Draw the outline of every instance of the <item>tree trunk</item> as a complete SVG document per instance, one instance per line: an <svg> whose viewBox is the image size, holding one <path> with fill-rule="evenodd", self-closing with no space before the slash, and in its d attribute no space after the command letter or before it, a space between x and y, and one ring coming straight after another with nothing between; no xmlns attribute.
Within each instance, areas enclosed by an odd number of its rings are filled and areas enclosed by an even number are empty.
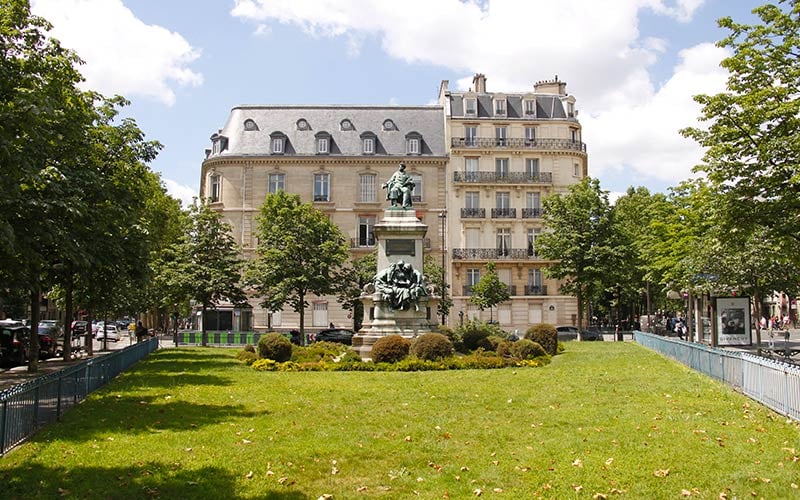
<svg viewBox="0 0 800 500"><path fill-rule="evenodd" d="M202 314L201 319L202 323L201 344L205 348L207 345L207 337L206 322L206 318L205 313L206 315L207 307L206 302L202 302Z"/></svg>
<svg viewBox="0 0 800 500"><path fill-rule="evenodd" d="M305 303L304 299L305 293L300 293L299 296L300 309L299 312L299 324L300 334L304 345L308 344L305 332L304 316L305 308Z"/></svg>
<svg viewBox="0 0 800 500"><path fill-rule="evenodd" d="M90 308L88 311L88 317L86 318L87 326L87 330L85 339L86 345L85 345L87 356L93 356L93 330L92 325L94 310Z"/></svg>
<svg viewBox="0 0 800 500"><path fill-rule="evenodd" d="M582 287L578 286L576 296L578 313L577 314L578 330L578 334L576 340L579 341L581 340L581 332L583 329L583 319L584 311L583 296L583 292Z"/></svg>
<svg viewBox="0 0 800 500"><path fill-rule="evenodd" d="M31 321L29 347L28 356L28 371L34 373L38 371L39 350L38 331L38 326L40 319L40 309L41 295L38 288L38 282L31 288L29 297L31 309Z"/></svg>
<svg viewBox="0 0 800 500"><path fill-rule="evenodd" d="M72 329L71 325L73 316L73 281L71 272L68 272L68 274L65 285L65 307L66 309L64 331L64 337L62 351L63 359L66 361L70 360L71 356L71 347Z"/></svg>
<svg viewBox="0 0 800 500"><path fill-rule="evenodd" d="M756 337L757 353L760 357L761 353L761 331L760 327L761 311L761 306L760 293L757 284L754 288L753 298L754 302L754 307L756 315L755 325L756 331Z"/></svg>

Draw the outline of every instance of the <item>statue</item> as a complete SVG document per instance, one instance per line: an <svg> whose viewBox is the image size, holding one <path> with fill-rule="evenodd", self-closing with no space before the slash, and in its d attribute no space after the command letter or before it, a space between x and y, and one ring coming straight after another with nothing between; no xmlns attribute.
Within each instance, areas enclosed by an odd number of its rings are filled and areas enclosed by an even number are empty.
<svg viewBox="0 0 800 500"><path fill-rule="evenodd" d="M415 310L419 311L418 300L421 296L428 296L424 276L409 263L400 260L374 275L374 285L375 291L381 294L383 300L387 301L392 309L408 310L413 303Z"/></svg>
<svg viewBox="0 0 800 500"><path fill-rule="evenodd" d="M406 165L400 162L398 170L380 187L387 190L387 198L391 203L392 207L402 206L405 210L412 207L412 194L415 184L410 175L405 173Z"/></svg>

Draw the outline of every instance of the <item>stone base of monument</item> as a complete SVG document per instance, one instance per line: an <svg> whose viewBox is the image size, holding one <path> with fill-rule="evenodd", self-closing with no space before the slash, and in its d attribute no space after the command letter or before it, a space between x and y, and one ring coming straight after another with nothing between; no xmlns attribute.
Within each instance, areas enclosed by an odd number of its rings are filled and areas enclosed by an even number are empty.
<svg viewBox="0 0 800 500"><path fill-rule="evenodd" d="M352 337L352 349L358 353L363 360L371 359L372 346L380 338L391 335L400 335L411 340L422 334L438 331L437 311L439 300L437 296L420 297L417 303L418 309L412 306L407 310L398 310L392 309L387 301L381 299L381 294L374 294L361 296L361 301L364 306L364 313L365 317L361 329Z"/></svg>

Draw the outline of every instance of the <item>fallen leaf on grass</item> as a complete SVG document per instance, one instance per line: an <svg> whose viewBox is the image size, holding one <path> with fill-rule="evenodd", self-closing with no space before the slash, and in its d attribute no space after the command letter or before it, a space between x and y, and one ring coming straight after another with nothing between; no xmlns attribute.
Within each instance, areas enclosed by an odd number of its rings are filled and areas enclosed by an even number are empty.
<svg viewBox="0 0 800 500"><path fill-rule="evenodd" d="M605 462L606 465L609 466L613 464L614 458L608 458Z"/></svg>
<svg viewBox="0 0 800 500"><path fill-rule="evenodd" d="M356 489L357 492L364 492L368 490L367 486L362 486Z"/></svg>
<svg viewBox="0 0 800 500"><path fill-rule="evenodd" d="M477 489L473 490L473 494L476 496L481 496L483 492L480 488L475 488Z"/></svg>
<svg viewBox="0 0 800 500"><path fill-rule="evenodd" d="M582 491L583 487L582 485L574 485L572 486L575 491L578 492Z"/></svg>
<svg viewBox="0 0 800 500"><path fill-rule="evenodd" d="M331 474L334 475L338 474L339 470L338 468L334 466L331 470Z"/></svg>
<svg viewBox="0 0 800 500"><path fill-rule="evenodd" d="M657 477L665 477L669 475L670 471L669 469L659 469L654 471L654 476Z"/></svg>
<svg viewBox="0 0 800 500"><path fill-rule="evenodd" d="M582 460L578 458L577 458L572 462L572 466L578 467L582 467L583 465Z"/></svg>
<svg viewBox="0 0 800 500"><path fill-rule="evenodd" d="M245 477L248 479L250 479L252 478L254 474L252 470L248 472Z"/></svg>
<svg viewBox="0 0 800 500"><path fill-rule="evenodd" d="M493 492L496 493L502 493L503 491L503 489L498 487L494 487L496 488L493 488Z"/></svg>
<svg viewBox="0 0 800 500"><path fill-rule="evenodd" d="M603 493L595 493L592 498L594 499L592 500L607 500L607 495L606 495Z"/></svg>

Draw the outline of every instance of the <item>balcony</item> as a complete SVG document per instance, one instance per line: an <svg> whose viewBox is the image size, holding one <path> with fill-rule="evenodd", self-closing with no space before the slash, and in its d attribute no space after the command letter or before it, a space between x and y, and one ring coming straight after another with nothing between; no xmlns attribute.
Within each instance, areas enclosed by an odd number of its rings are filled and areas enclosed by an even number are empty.
<svg viewBox="0 0 800 500"><path fill-rule="evenodd" d="M491 148L514 149L541 150L564 150L586 152L586 144L580 141L565 139L546 138L542 139L506 138L489 138L485 137L475 138L465 138L453 137L450 144L454 148Z"/></svg>
<svg viewBox="0 0 800 500"><path fill-rule="evenodd" d="M491 208L491 218L495 219L498 218L516 218L516 208Z"/></svg>
<svg viewBox="0 0 800 500"><path fill-rule="evenodd" d="M523 219L530 218L542 218L542 208L523 208L521 214Z"/></svg>
<svg viewBox="0 0 800 500"><path fill-rule="evenodd" d="M517 289L516 285L507 285L507 289L510 296L516 296L517 294Z"/></svg>
<svg viewBox="0 0 800 500"><path fill-rule="evenodd" d="M540 172L536 173L514 172L501 173L491 172L473 172L455 171L453 180L458 183L509 184L552 184L552 172Z"/></svg>
<svg viewBox="0 0 800 500"><path fill-rule="evenodd" d="M539 257L529 252L527 248L513 248L509 249L487 248L454 248L452 251L452 260L473 260L478 261L501 260L540 260Z"/></svg>
<svg viewBox="0 0 800 500"><path fill-rule="evenodd" d="M547 296L547 285L525 285L524 290L524 295L529 296Z"/></svg>
<svg viewBox="0 0 800 500"><path fill-rule="evenodd" d="M376 242L374 236L369 238L350 238L350 248L371 248L375 247Z"/></svg>
<svg viewBox="0 0 800 500"><path fill-rule="evenodd" d="M481 219L485 218L486 212L485 208L461 208L461 218L481 218Z"/></svg>

